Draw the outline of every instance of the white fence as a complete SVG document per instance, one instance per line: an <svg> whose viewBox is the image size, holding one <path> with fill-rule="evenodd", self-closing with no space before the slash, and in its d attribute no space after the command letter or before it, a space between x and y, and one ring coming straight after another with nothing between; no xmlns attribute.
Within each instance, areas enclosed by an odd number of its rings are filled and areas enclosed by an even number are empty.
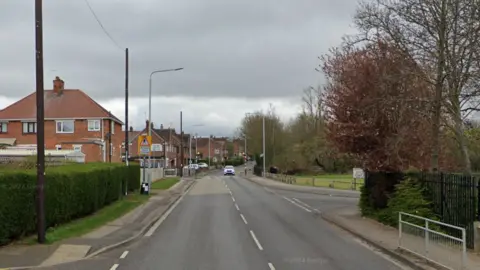
<svg viewBox="0 0 480 270"><path fill-rule="evenodd" d="M451 270L461 270L465 269L467 257L466 248L466 232L464 228L459 227L410 214L401 212L399 214L399 248L405 250L423 258L430 262ZM444 231L456 232L449 234Z"/></svg>

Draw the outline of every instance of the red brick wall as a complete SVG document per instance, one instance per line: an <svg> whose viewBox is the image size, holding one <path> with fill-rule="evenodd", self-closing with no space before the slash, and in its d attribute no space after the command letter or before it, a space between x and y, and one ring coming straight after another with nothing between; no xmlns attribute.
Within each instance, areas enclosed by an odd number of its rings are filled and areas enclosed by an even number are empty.
<svg viewBox="0 0 480 270"><path fill-rule="evenodd" d="M64 142L78 142L87 141L84 139L102 138L102 131L88 131L88 120L75 120L75 128L74 133L68 134L62 134L56 133L56 124L54 120L45 121L45 140L47 149L55 149L55 146ZM22 134L22 122L18 121L12 122L12 121L8 123L8 129L7 133L0 133L0 138L15 138L17 144L36 144L36 134ZM115 123L114 128L114 133L112 136L112 142L113 150L111 162L121 162L121 145L124 139L124 133L120 124ZM86 162L103 161L103 157L100 145L86 144L82 144L82 151L86 156ZM109 130L109 120L104 120L103 122L104 136ZM107 139L106 144L106 161L109 162L109 155L110 151L109 142ZM61 149L73 149L73 145L63 144Z"/></svg>

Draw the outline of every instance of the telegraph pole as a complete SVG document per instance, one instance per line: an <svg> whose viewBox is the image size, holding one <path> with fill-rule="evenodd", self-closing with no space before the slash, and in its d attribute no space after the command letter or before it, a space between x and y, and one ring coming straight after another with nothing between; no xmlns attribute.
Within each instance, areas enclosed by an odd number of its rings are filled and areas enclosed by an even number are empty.
<svg viewBox="0 0 480 270"><path fill-rule="evenodd" d="M35 0L35 38L36 60L36 99L37 115L36 119L37 123L37 133L36 137L37 141L37 183L36 187L37 195L37 205L36 209L37 213L37 241L42 244L45 243L45 207L44 203L45 199L44 194L44 181L45 149L44 126L44 75L43 52L43 5L42 0Z"/></svg>
<svg viewBox="0 0 480 270"><path fill-rule="evenodd" d="M129 164L128 158L129 156L129 136L128 113L128 94L129 74L129 69L128 48L126 48L125 51L125 162L127 167Z"/></svg>
<svg viewBox="0 0 480 270"><path fill-rule="evenodd" d="M183 132L183 120L182 111L180 111L180 138L181 136L180 145L181 149L180 150L180 156L181 154L180 161L181 159L180 166L181 164L180 172L180 176L183 177L183 170L184 154L183 143L184 139Z"/></svg>

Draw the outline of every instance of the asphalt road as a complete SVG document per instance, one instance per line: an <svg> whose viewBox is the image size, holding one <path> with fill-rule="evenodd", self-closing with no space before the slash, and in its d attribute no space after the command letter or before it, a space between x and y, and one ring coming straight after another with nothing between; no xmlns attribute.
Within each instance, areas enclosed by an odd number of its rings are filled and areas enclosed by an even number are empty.
<svg viewBox="0 0 480 270"><path fill-rule="evenodd" d="M95 259L57 267L50 269L99 269L114 270L123 269L156 270L160 269L173 270L191 269L220 270L253 270L294 269L353 270L366 269L371 270L406 269L371 250L347 233L331 225L320 218L317 212L330 210L349 204L357 204L357 199L324 196L267 189L240 177L218 175L201 179L183 198L166 219L140 241L130 246L110 252Z"/></svg>

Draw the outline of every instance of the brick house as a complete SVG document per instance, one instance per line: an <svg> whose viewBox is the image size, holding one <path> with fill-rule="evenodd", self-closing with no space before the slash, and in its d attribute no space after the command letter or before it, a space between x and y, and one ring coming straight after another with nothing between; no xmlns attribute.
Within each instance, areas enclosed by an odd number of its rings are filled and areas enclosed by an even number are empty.
<svg viewBox="0 0 480 270"><path fill-rule="evenodd" d="M122 130L123 123L80 89L64 89L64 81L57 77L53 82L53 90L45 90L44 96L45 100L45 139L46 149L71 149L85 153L85 162L105 161L122 162L121 151L124 134ZM34 92L0 111L0 140L9 145L36 145L36 133L37 129L36 116L36 93Z"/></svg>
<svg viewBox="0 0 480 270"><path fill-rule="evenodd" d="M210 153L210 156L212 158L213 162L222 161L223 157L222 153L224 153L225 148L225 144L222 140L218 140L217 141L215 137L205 137L201 138L198 138L197 146L198 146L197 152L199 152L201 157L207 159ZM209 140L210 142L210 152L209 151Z"/></svg>
<svg viewBox="0 0 480 270"><path fill-rule="evenodd" d="M164 154L167 159L168 167L176 167L180 166L180 147L181 143L180 136L176 132L174 128L164 128L162 123L159 129L155 129L152 122L152 134L154 132L160 136L165 139Z"/></svg>

